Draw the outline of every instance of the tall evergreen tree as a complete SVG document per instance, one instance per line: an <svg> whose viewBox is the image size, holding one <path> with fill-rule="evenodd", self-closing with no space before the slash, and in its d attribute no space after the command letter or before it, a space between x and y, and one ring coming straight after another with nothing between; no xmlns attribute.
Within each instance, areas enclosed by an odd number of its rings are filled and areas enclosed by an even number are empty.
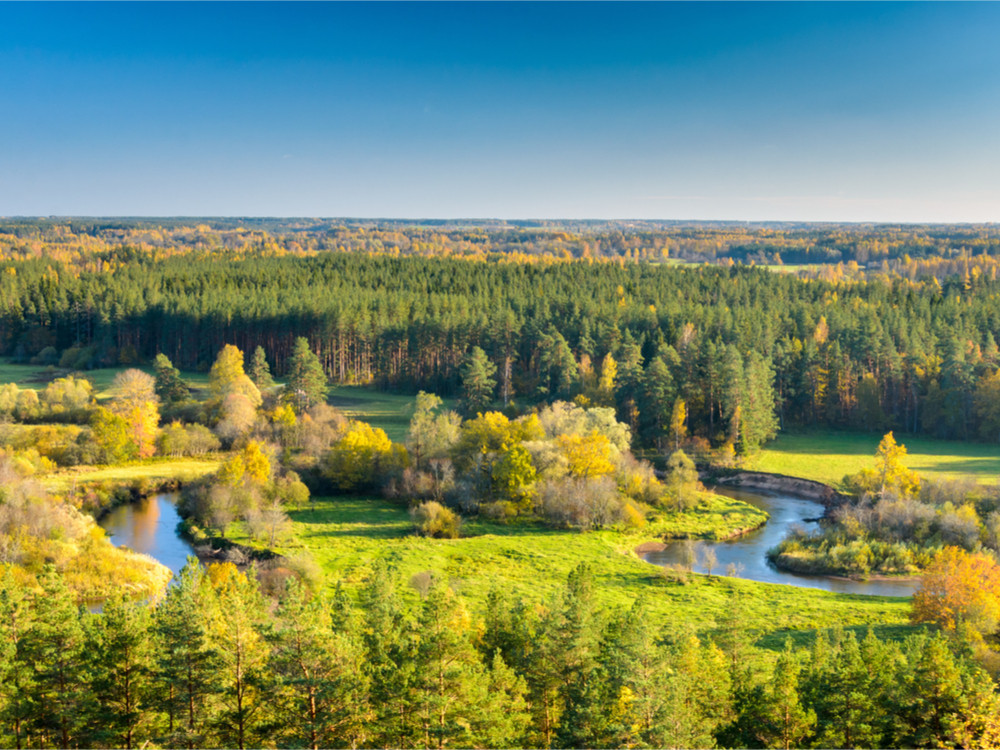
<svg viewBox="0 0 1000 750"><path fill-rule="evenodd" d="M473 416L479 412L484 411L492 400L496 384L494 377L496 370L495 364L491 361L480 347L474 346L466 358L461 370L462 392L462 409L467 416Z"/></svg>
<svg viewBox="0 0 1000 750"><path fill-rule="evenodd" d="M189 558L174 584L168 589L162 602L156 607L153 625L157 656L155 683L159 706L167 717L165 744L169 746L195 748L206 742L206 703L210 696L219 689L217 655L209 640L210 586L202 566L195 558Z"/></svg>
<svg viewBox="0 0 1000 750"><path fill-rule="evenodd" d="M168 406L189 399L190 392L188 387L181 377L179 370L175 367L167 356L159 352L153 360L153 367L155 375L155 393L163 404Z"/></svg>
<svg viewBox="0 0 1000 750"><path fill-rule="evenodd" d="M105 600L102 612L95 626L96 642L91 644L94 676L92 685L97 703L96 719L98 728L93 736L97 744L130 749L141 743L142 737L139 733L148 714L147 703L150 697L153 653L150 629L150 609L146 604L127 601L123 593L119 592Z"/></svg>
<svg viewBox="0 0 1000 750"><path fill-rule="evenodd" d="M298 412L304 412L316 404L324 401L327 393L328 380L317 355L311 349L307 339L299 337L295 341L290 359L284 396L285 400L293 405Z"/></svg>
<svg viewBox="0 0 1000 750"><path fill-rule="evenodd" d="M258 388L262 392L268 390L274 386L274 382L267 359L265 349L261 346L257 346L254 351L247 374Z"/></svg>

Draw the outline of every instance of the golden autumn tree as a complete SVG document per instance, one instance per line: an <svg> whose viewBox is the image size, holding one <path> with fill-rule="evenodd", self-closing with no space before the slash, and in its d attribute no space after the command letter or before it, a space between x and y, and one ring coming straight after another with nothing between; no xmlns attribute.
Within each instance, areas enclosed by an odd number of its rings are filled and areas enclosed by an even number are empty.
<svg viewBox="0 0 1000 750"><path fill-rule="evenodd" d="M567 460L570 475L582 478L591 478L613 474L617 467L617 450L608 437L596 430L582 436L577 434L559 435L556 439L557 445Z"/></svg>
<svg viewBox="0 0 1000 750"><path fill-rule="evenodd" d="M345 435L333 446L323 460L323 473L342 490L361 489L375 484L383 472L408 464L408 458L404 447L391 441L383 430L359 421L352 421Z"/></svg>
<svg viewBox="0 0 1000 750"><path fill-rule="evenodd" d="M989 556L979 553L969 553L957 547L945 547L921 576L921 584L913 598L912 621L917 622L937 622L943 629L982 636L996 633L1000 622L1000 566Z"/></svg>
<svg viewBox="0 0 1000 750"><path fill-rule="evenodd" d="M148 458L154 454L159 421L159 400L155 391L156 382L154 377L140 370L132 368L124 371L115 376L112 386L115 395L111 402L111 411L125 420L130 439L136 447L136 455L140 458Z"/></svg>

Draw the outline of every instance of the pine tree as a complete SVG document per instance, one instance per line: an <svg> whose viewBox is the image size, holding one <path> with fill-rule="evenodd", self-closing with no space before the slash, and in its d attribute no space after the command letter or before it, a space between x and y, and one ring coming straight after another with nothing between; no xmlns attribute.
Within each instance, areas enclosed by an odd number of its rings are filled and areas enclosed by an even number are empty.
<svg viewBox="0 0 1000 750"><path fill-rule="evenodd" d="M473 416L485 410L492 400L496 384L494 377L497 368L481 348L477 346L472 348L461 369L462 390L462 409L467 416Z"/></svg>
<svg viewBox="0 0 1000 750"><path fill-rule="evenodd" d="M153 657L150 630L150 610L148 606L127 601L123 593L117 592L105 600L102 613L97 623L93 657L93 687L98 706L96 716L99 730L94 738L98 743L130 750L140 742L140 728L148 713L146 704L150 694Z"/></svg>
<svg viewBox="0 0 1000 750"><path fill-rule="evenodd" d="M209 584L201 564L194 558L189 558L173 586L169 587L163 600L155 609L153 627L156 646L155 684L160 708L167 716L167 733L164 739L167 746L192 748L203 745L206 739L206 701L218 688L217 655L210 643L208 625L209 604L206 598L210 593Z"/></svg>
<svg viewBox="0 0 1000 750"><path fill-rule="evenodd" d="M49 737L48 743L68 748L80 743L79 733L84 727L90 694L87 682L85 651L86 640L81 616L63 579L53 568L48 568L41 581L42 589L34 599L35 618L25 637L26 658L34 664L35 672L32 686L32 702L35 708L32 718L34 732Z"/></svg>
<svg viewBox="0 0 1000 750"><path fill-rule="evenodd" d="M211 614L211 640L218 654L221 708L215 715L215 724L221 744L239 748L259 746L265 713L270 704L267 663L269 648L264 636L266 608L255 577L241 573L230 562L218 565L213 577L216 597Z"/></svg>
<svg viewBox="0 0 1000 750"><path fill-rule="evenodd" d="M292 404L298 413L303 413L314 405L324 401L327 393L328 380L318 357L311 349L307 339L300 337L295 340L290 358L284 397L287 402Z"/></svg>
<svg viewBox="0 0 1000 750"><path fill-rule="evenodd" d="M191 394L188 387L181 377L179 371L165 354L158 353L154 359L153 364L155 375L155 393L163 404L170 405L187 400Z"/></svg>
<svg viewBox="0 0 1000 750"><path fill-rule="evenodd" d="M279 723L284 725L286 741L298 747L356 746L363 735L363 724L367 716L367 683L362 667L360 646L349 632L335 632L328 609L316 598L309 599L303 585L293 577L289 582L276 616L276 626L272 636L271 665L281 684L277 700L280 706Z"/></svg>
<svg viewBox="0 0 1000 750"><path fill-rule="evenodd" d="M265 349L261 346L257 346L252 356L248 374L251 379L261 392L268 390L274 386L274 382L267 359Z"/></svg>

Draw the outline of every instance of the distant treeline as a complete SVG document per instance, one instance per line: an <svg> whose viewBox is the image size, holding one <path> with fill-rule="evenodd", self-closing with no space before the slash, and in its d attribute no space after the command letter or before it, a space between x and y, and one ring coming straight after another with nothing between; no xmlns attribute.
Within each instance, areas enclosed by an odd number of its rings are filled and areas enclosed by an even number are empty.
<svg viewBox="0 0 1000 750"><path fill-rule="evenodd" d="M499 254L531 257L594 258L812 265L856 264L862 268L907 272L915 261L930 259L959 260L1000 254L1000 227L993 225L891 225L634 221L321 219L229 218L53 218L45 219L0 219L0 254L4 257L54 257L87 269L115 259L123 245L160 255L204 251L241 254L263 252L302 254L337 252L432 256L483 256Z"/></svg>
<svg viewBox="0 0 1000 750"><path fill-rule="evenodd" d="M583 395L596 398L598 372L624 420L648 443L662 438L676 398L685 400L689 432L722 443L749 408L761 414L760 399L771 400L782 423L896 429L953 438L1000 439L1000 349L1000 283L986 277L918 282L899 279L826 283L744 267L682 267L616 262L475 262L442 258L399 258L348 253L298 257L256 255L226 261L209 252L159 259L137 251L104 271L80 271L47 259L0 262L0 352L18 360L76 368L148 361L161 351L183 369L207 369L225 342L249 352L262 345L279 375L285 371L294 338L306 336L332 380L449 394L459 391L461 364L474 345L483 348L497 368L497 398L507 395L523 405Z"/></svg>

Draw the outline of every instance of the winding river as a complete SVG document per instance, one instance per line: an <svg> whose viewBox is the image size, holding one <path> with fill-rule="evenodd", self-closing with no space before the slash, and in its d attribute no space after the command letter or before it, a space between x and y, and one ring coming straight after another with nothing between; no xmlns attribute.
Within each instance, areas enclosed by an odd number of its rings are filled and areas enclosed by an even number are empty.
<svg viewBox="0 0 1000 750"><path fill-rule="evenodd" d="M135 502L116 507L103 516L99 522L114 545L127 547L137 552L149 555L170 569L176 575L185 566L187 557L194 554L194 548L179 535L178 526L181 520L176 507L178 493L165 493L151 496Z"/></svg>
<svg viewBox="0 0 1000 750"><path fill-rule="evenodd" d="M715 574L724 574L730 565L735 566L738 576L751 580L821 589L842 593L905 597L913 594L914 584L908 581L855 581L832 577L796 575L778 570L767 561L766 552L785 537L794 524L811 531L819 526L814 519L823 515L824 507L819 503L788 494L755 492L720 487L715 490L762 508L771 515L764 527L732 540L714 543L700 541L699 548L711 547L715 552L717 561L713 569ZM115 508L99 521L114 545L122 545L153 557L176 573L183 567L188 556L194 554L192 546L179 535L178 526L181 520L176 508L177 493L164 493ZM664 550L644 554L644 560L657 565L677 564L682 561L682 542L668 543ZM700 562L694 568L699 572L708 572Z"/></svg>
<svg viewBox="0 0 1000 750"><path fill-rule="evenodd" d="M879 580L859 581L827 576L813 576L799 575L779 570L769 563L766 557L766 552L785 538L792 526L798 526L808 531L819 528L816 519L824 514L826 508L820 503L785 493L768 493L716 486L713 491L747 502L768 512L771 517L762 528L728 541L697 543L701 549L710 548L715 551L717 561L713 569L714 574L724 574L729 566L736 566L737 576L751 580L815 588L841 593L903 597L911 596L916 585L910 581ZM679 564L683 561L683 542L670 542L663 550L644 554L643 559L656 565ZM699 560L693 569L702 573L708 572L700 561L700 548Z"/></svg>

